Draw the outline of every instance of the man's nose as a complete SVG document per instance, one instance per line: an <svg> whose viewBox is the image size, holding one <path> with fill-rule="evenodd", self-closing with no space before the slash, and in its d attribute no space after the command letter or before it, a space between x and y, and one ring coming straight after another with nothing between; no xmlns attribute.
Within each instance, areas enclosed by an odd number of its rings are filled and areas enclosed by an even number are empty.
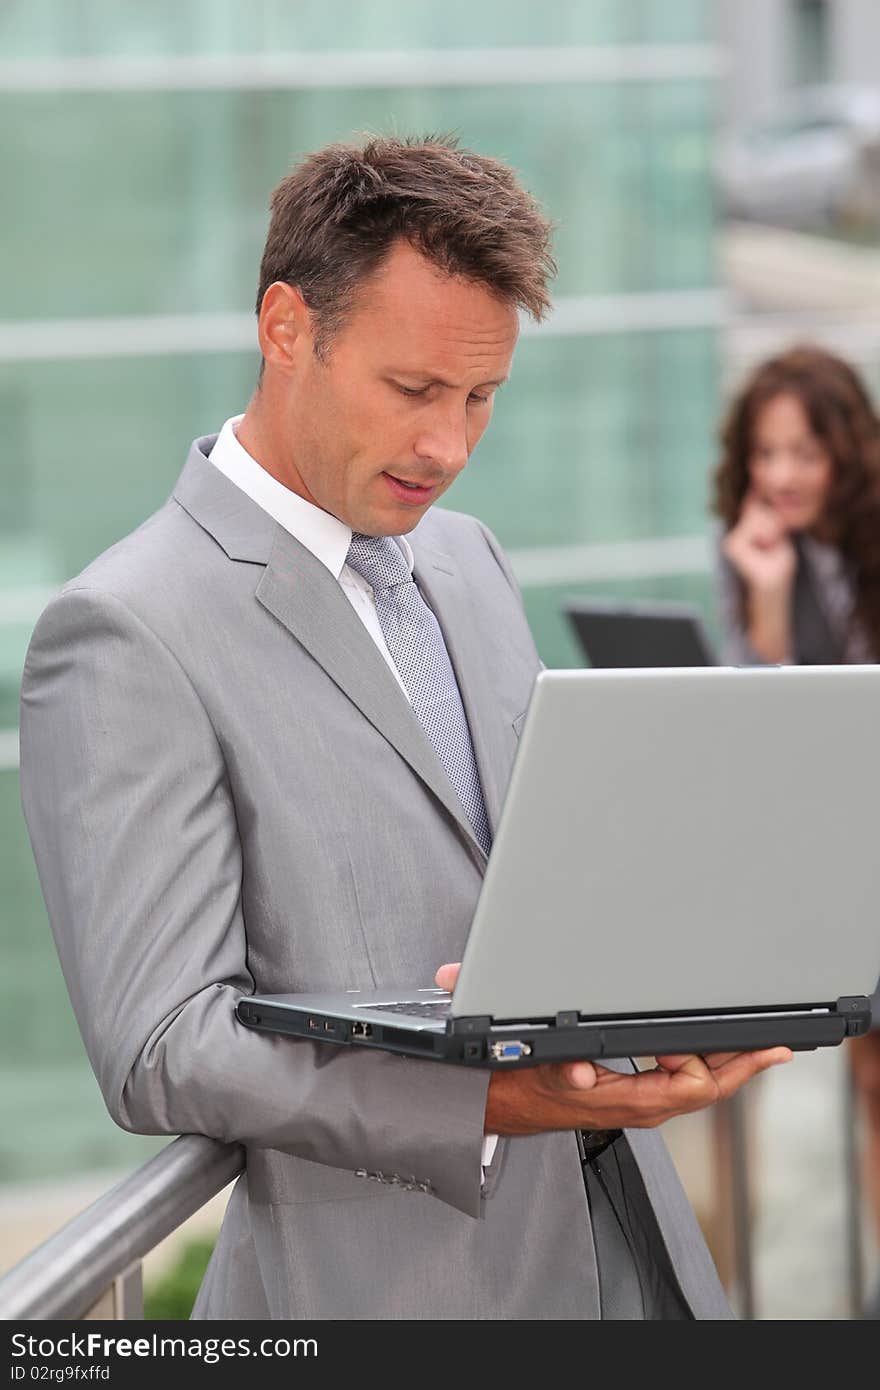
<svg viewBox="0 0 880 1390"><path fill-rule="evenodd" d="M434 413L429 420L423 421L421 430L415 442L415 452L420 459L433 462L442 468L446 474L457 474L467 464L469 453L466 410L455 408L448 408Z"/></svg>

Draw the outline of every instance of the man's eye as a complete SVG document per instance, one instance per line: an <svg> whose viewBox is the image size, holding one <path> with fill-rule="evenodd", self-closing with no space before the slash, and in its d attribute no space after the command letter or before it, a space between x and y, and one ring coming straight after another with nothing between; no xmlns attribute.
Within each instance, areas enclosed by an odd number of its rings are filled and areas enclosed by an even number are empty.
<svg viewBox="0 0 880 1390"><path fill-rule="evenodd" d="M410 388L404 385L398 383L397 388L402 394L408 397L419 397L424 395L427 389L426 387L420 388Z"/></svg>
<svg viewBox="0 0 880 1390"><path fill-rule="evenodd" d="M469 398L470 401L474 403L486 403L489 401L490 397L486 395L480 395L472 393Z"/></svg>

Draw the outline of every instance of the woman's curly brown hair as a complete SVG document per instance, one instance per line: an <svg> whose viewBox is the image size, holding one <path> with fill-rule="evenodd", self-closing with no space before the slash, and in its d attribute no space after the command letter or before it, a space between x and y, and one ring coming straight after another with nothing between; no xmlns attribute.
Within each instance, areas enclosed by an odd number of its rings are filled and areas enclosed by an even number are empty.
<svg viewBox="0 0 880 1390"><path fill-rule="evenodd" d="M835 545L849 564L855 580L855 616L862 625L876 657L880 660L880 421L863 382L848 362L817 346L801 344L758 365L734 401L721 430L722 456L714 477L713 509L728 529L735 524L750 481L749 464L755 420L762 407L781 394L794 395L801 401L814 434L829 452L833 463L832 481L821 529L822 538Z"/></svg>

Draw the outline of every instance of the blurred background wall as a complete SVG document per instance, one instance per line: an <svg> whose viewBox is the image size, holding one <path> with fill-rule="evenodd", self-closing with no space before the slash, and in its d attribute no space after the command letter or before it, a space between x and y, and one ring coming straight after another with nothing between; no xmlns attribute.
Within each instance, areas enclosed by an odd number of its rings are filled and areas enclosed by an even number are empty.
<svg viewBox="0 0 880 1390"><path fill-rule="evenodd" d="M6 214L0 288L0 395L4 417L0 525L0 615L2 643L4 962L9 1002L0 1012L3 1090L22 1122L0 1134L0 1172L7 1179L115 1160L135 1147L103 1120L59 980L18 805L15 733L20 672L30 630L49 592L163 503L180 471L189 441L245 407L255 380L254 295L270 190L304 152L363 130L458 131L464 143L511 161L559 224L557 310L546 330L527 332L486 441L448 501L483 517L515 554L542 655L552 665L580 660L557 612L561 594L591 577L598 560L639 585L691 588L693 542L704 527L704 485L717 400L717 342L722 310L716 283L710 162L720 66L705 3L549 3L537 13L532 0L359 3L355 0L121 3L117 0L24 0L0 8L0 162ZM39 1136L57 1130L63 1110L64 1152Z"/></svg>
<svg viewBox="0 0 880 1390"><path fill-rule="evenodd" d="M556 310L545 327L525 327L511 384L499 400L491 430L448 501L487 520L512 556L543 660L552 666L582 664L559 607L576 593L687 598L700 603L714 632L706 505L719 411L746 365L795 336L816 336L855 357L880 384L879 237L863 174L876 156L869 123L815 115L815 85L876 83L880 12L874 0L503 0L36 0L6 0L0 7L0 408L0 885L0 1197L40 1178L62 1182L133 1165L164 1142L124 1135L107 1120L80 1043L57 965L18 803L17 693L28 635L53 590L165 501L191 442L246 406L258 361L252 308L270 190L304 152L366 131L457 132L463 143L510 161L558 224ZM777 197L786 160L826 181L807 208ZM781 99L806 99L801 116Z"/></svg>

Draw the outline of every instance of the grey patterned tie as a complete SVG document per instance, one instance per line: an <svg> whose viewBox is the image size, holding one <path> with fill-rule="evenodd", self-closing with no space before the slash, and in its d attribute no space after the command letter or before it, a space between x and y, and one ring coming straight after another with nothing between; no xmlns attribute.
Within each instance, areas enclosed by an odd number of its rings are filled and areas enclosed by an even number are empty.
<svg viewBox="0 0 880 1390"><path fill-rule="evenodd" d="M465 712L446 646L437 620L420 595L400 547L392 537L371 537L354 532L346 562L372 586L380 628L415 714L433 746L463 806L478 842L488 854L491 842L491 834Z"/></svg>

